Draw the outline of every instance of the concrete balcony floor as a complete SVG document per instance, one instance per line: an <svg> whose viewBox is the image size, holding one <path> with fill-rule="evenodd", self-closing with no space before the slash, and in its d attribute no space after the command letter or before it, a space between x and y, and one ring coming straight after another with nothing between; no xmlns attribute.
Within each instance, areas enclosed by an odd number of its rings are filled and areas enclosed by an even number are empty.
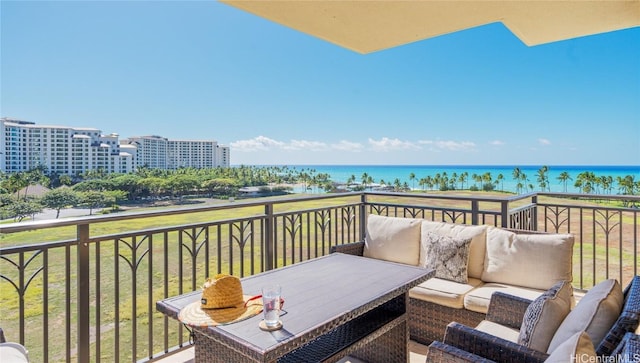
<svg viewBox="0 0 640 363"><path fill-rule="evenodd" d="M192 347L188 349L183 351L172 355L166 358L156 361L159 363L195 363L194 358L194 351ZM427 347L423 345L417 343L411 340L409 345L410 353L410 363L425 363ZM350 360L348 359L344 359L339 362L342 363L358 363L361 361Z"/></svg>

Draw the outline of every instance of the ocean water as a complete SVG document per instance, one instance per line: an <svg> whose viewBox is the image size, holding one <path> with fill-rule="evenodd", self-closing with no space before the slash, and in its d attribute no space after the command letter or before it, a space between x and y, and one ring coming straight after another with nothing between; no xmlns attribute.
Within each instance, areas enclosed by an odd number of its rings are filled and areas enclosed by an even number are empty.
<svg viewBox="0 0 640 363"><path fill-rule="evenodd" d="M458 175L466 171L469 175L464 187L465 190L474 184L472 174L482 175L489 171L494 181L501 173L504 179L496 186L495 190L501 190L515 193L518 183L513 176L513 172L516 167L527 176L527 184L533 184L535 192L541 190L537 179L540 166L493 166L489 165L483 166L474 165L470 166L458 165L454 166L412 165L287 165L296 170L312 170L316 173L328 173L332 182L345 183L353 174L357 183L362 183L362 175L366 173L373 178L374 182L379 184L382 179L388 185L393 185L397 177L403 185L406 181L410 188L420 190L419 179L429 176L433 177L438 173L442 174L446 172L450 178L454 172ZM551 192L564 192L564 184L557 178L561 173L567 172L572 180L567 181L567 193L579 193L581 191L573 185L581 172L592 172L597 177L610 176L614 179L612 194L618 194L618 186L615 181L618 176L623 178L630 174L636 181L640 181L640 166L555 166L549 165L547 174ZM410 179L411 173L415 174L415 180ZM460 190L460 183L456 183L456 188ZM481 184L475 184L480 188ZM598 192L605 193L601 190Z"/></svg>

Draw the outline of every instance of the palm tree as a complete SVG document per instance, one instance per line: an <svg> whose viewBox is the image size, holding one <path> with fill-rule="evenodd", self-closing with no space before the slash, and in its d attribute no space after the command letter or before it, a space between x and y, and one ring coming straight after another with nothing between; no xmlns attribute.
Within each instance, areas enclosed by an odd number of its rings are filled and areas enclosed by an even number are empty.
<svg viewBox="0 0 640 363"><path fill-rule="evenodd" d="M352 174L347 180L347 184L348 186L354 183L355 183L356 178L355 175Z"/></svg>
<svg viewBox="0 0 640 363"><path fill-rule="evenodd" d="M477 187L478 175L475 173L473 173L471 177L473 179L474 183L474 186L477 190Z"/></svg>
<svg viewBox="0 0 640 363"><path fill-rule="evenodd" d="M483 189L486 187L483 185L492 185L492 180L493 180L490 172L486 172L482 175Z"/></svg>
<svg viewBox="0 0 640 363"><path fill-rule="evenodd" d="M617 182L619 186L619 190L620 194L625 195L633 195L635 194L635 190L637 186L635 182L635 176L631 175L628 175L623 178L619 176L617 178Z"/></svg>
<svg viewBox="0 0 640 363"><path fill-rule="evenodd" d="M585 172L579 173L577 177L575 186L581 189L582 192L587 194L593 192L596 179L596 175L592 172L586 171Z"/></svg>
<svg viewBox="0 0 640 363"><path fill-rule="evenodd" d="M461 189L464 189L464 185L468 178L468 172L464 171L466 172L461 173L459 176L458 180L461 184Z"/></svg>
<svg viewBox="0 0 640 363"><path fill-rule="evenodd" d="M608 194L611 194L611 192L613 188L613 177L609 175L610 176L602 176L600 177L601 181L601 183L603 186L604 191Z"/></svg>
<svg viewBox="0 0 640 363"><path fill-rule="evenodd" d="M394 181L394 191L399 191L401 188L401 183L399 179L400 178L396 178Z"/></svg>
<svg viewBox="0 0 640 363"><path fill-rule="evenodd" d="M429 176L427 176L426 179L426 184L430 191L431 189L432 191L434 184L434 182L433 177Z"/></svg>
<svg viewBox="0 0 640 363"><path fill-rule="evenodd" d="M546 166L542 166L537 172L537 177L538 185L540 186L541 190L541 191L545 191L548 187L548 175L547 177L548 167Z"/></svg>
<svg viewBox="0 0 640 363"><path fill-rule="evenodd" d="M427 181L426 177L424 178L420 178L418 181L419 186L421 187L423 192L425 191L425 187L427 183Z"/></svg>
<svg viewBox="0 0 640 363"><path fill-rule="evenodd" d="M496 180L497 184L499 182L501 186L501 191L504 191L504 175L500 173L500 174L497 175Z"/></svg>
<svg viewBox="0 0 640 363"><path fill-rule="evenodd" d="M517 182L516 189L516 193L519 194L520 194L522 188L521 179L521 171L519 167L515 167L512 173L513 179Z"/></svg>
<svg viewBox="0 0 640 363"><path fill-rule="evenodd" d="M366 189L367 181L369 180L369 176L368 173L364 172L361 177L362 184L365 189Z"/></svg>
<svg viewBox="0 0 640 363"><path fill-rule="evenodd" d="M415 173L411 172L409 176L409 180L412 181L412 189L415 189L415 182L414 182L416 178L416 177Z"/></svg>
<svg viewBox="0 0 640 363"><path fill-rule="evenodd" d="M563 190L566 194L567 192L567 184L568 180L574 181L573 180L573 179L568 172L564 171L562 172L561 172L557 178L563 185Z"/></svg>
<svg viewBox="0 0 640 363"><path fill-rule="evenodd" d="M529 192L529 188L533 190L532 185L533 184L526 184L530 181L529 180L526 174L522 172L520 172L520 180L525 183L523 184L525 187L525 192Z"/></svg>

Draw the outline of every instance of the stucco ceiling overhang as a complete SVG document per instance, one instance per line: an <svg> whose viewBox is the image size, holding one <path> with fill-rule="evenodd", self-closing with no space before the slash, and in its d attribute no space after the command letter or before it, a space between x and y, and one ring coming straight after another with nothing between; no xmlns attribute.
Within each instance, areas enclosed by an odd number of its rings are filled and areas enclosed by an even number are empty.
<svg viewBox="0 0 640 363"><path fill-rule="evenodd" d="M222 0L221 2L360 53L368 53L490 23L501 22L526 44L530 46L640 26L640 0L629 1L609 0L588 1L582 0L558 1L552 0L472 1L444 1L422 0L407 1L387 0L380 1L362 0L339 1L287 0L250 1L240 0Z"/></svg>

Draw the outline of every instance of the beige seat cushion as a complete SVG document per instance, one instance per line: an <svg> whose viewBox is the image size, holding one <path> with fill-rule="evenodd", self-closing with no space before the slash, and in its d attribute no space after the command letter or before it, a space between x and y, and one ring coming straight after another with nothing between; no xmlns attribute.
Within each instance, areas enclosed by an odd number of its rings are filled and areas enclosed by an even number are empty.
<svg viewBox="0 0 640 363"><path fill-rule="evenodd" d="M482 285L482 283L479 279L469 278L466 284L459 283L443 279L435 278L431 278L425 282L409 290L409 297L422 300L453 308L460 309L464 307L464 295L476 287Z"/></svg>
<svg viewBox="0 0 640 363"><path fill-rule="evenodd" d="M547 290L559 281L572 281L572 261L574 238L571 234L518 234L491 226L487 232L487 241L484 268L481 279L486 282L494 282L538 289Z"/></svg>
<svg viewBox="0 0 640 363"><path fill-rule="evenodd" d="M488 320L482 320L475 329L492 335L515 343L518 339L519 331L496 323Z"/></svg>
<svg viewBox="0 0 640 363"><path fill-rule="evenodd" d="M463 239L471 238L469 254L468 273L468 277L480 279L484 268L485 250L487 226L485 225L477 226L428 221L422 221L422 236L427 232L431 232L445 236ZM420 256L420 265L423 266L426 258L426 250L421 245Z"/></svg>
<svg viewBox="0 0 640 363"><path fill-rule="evenodd" d="M25 347L20 344L13 342L5 342L0 344L0 361L4 363L26 363L29 361L28 356L28 352Z"/></svg>
<svg viewBox="0 0 640 363"><path fill-rule="evenodd" d="M579 362L598 362L595 350L591 340L586 332L577 332L559 345L550 355L545 361L545 363L556 363Z"/></svg>
<svg viewBox="0 0 640 363"><path fill-rule="evenodd" d="M418 266L420 247L419 249L422 219L401 218L380 216L371 214L367 218L366 234L363 255L366 257Z"/></svg>
<svg viewBox="0 0 640 363"><path fill-rule="evenodd" d="M485 284L468 292L464 298L464 307L469 310L486 314L487 312L491 297L494 292L499 291L508 294L528 299L533 301L541 295L546 290L541 290L503 284L493 283L485 283Z"/></svg>
<svg viewBox="0 0 640 363"><path fill-rule="evenodd" d="M570 312L572 305L573 289L570 282L565 281L561 281L545 292L528 306L524 315L519 335L518 342L520 344L541 352L546 352L553 337L561 323Z"/></svg>
<svg viewBox="0 0 640 363"><path fill-rule="evenodd" d="M582 297L577 305L567 316L559 327L549 345L548 352L552 352L561 344L575 334L582 331L586 331L589 335L594 346L598 345L604 337L620 315L624 299L621 287L617 280L610 279L602 282L593 287Z"/></svg>

